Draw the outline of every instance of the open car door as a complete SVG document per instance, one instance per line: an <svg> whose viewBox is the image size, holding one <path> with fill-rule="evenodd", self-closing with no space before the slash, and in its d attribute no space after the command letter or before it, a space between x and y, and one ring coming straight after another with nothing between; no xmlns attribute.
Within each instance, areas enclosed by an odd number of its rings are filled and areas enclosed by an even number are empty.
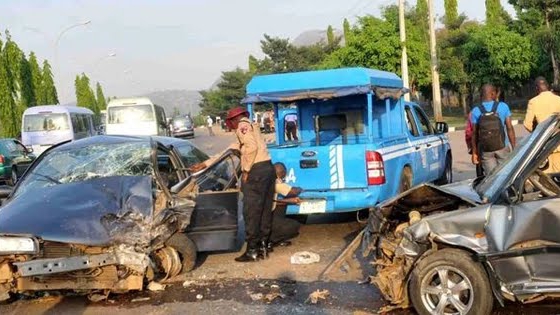
<svg viewBox="0 0 560 315"><path fill-rule="evenodd" d="M192 215L190 224L186 231L187 235L195 242L198 251L236 251L240 249L244 241L244 224L242 212L243 210L239 185L241 169L239 156L233 151L228 151L203 171L193 175L199 190L196 200L196 206Z"/></svg>

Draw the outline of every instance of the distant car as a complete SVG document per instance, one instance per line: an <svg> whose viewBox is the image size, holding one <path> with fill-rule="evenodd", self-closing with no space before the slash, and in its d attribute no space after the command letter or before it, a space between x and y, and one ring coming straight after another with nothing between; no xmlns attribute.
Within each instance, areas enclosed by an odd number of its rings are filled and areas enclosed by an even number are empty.
<svg viewBox="0 0 560 315"><path fill-rule="evenodd" d="M28 167L35 159L35 155L31 154L32 150L31 148L26 148L22 143L15 139L7 138L3 139L0 139L0 180L4 181L9 185L14 185L18 180L21 175L25 172Z"/></svg>
<svg viewBox="0 0 560 315"><path fill-rule="evenodd" d="M181 116L177 117L174 117L173 120L172 128L171 132L173 137L175 137L182 138L180 137L192 138L195 136L194 129L194 125L192 121L189 117Z"/></svg>

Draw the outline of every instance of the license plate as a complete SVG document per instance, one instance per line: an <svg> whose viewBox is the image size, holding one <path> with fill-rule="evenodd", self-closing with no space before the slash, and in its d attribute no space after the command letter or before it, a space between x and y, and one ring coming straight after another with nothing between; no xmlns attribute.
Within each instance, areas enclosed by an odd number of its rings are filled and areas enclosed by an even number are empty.
<svg viewBox="0 0 560 315"><path fill-rule="evenodd" d="M326 211L326 200L322 199L317 199L315 200L306 200L301 202L299 208L299 214L323 213Z"/></svg>

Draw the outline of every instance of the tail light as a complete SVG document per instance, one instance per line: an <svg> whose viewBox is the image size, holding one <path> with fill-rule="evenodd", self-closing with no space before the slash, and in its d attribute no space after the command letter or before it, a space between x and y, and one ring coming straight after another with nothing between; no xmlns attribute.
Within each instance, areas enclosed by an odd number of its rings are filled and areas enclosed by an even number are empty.
<svg viewBox="0 0 560 315"><path fill-rule="evenodd" d="M0 154L0 164L4 164L5 160L4 156Z"/></svg>
<svg viewBox="0 0 560 315"><path fill-rule="evenodd" d="M366 151L366 168L368 181L368 185L383 185L386 181L384 167L384 163L381 154L375 151Z"/></svg>

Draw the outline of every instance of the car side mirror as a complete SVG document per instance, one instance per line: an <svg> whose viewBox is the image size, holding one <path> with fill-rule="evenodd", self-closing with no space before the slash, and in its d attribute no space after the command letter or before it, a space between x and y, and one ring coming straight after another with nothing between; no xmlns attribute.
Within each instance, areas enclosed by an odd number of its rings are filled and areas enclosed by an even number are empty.
<svg viewBox="0 0 560 315"><path fill-rule="evenodd" d="M512 185L509 186L509 187L502 192L502 199L509 204L513 204L519 201L519 193L517 189Z"/></svg>
<svg viewBox="0 0 560 315"><path fill-rule="evenodd" d="M33 153L34 151L32 147L26 147L26 152L29 153Z"/></svg>
<svg viewBox="0 0 560 315"><path fill-rule="evenodd" d="M445 122L436 122L435 127L436 133L441 134L448 133L449 129L448 124Z"/></svg>
<svg viewBox="0 0 560 315"><path fill-rule="evenodd" d="M0 199L5 199L9 197L13 190L13 188L9 186L0 186Z"/></svg>

